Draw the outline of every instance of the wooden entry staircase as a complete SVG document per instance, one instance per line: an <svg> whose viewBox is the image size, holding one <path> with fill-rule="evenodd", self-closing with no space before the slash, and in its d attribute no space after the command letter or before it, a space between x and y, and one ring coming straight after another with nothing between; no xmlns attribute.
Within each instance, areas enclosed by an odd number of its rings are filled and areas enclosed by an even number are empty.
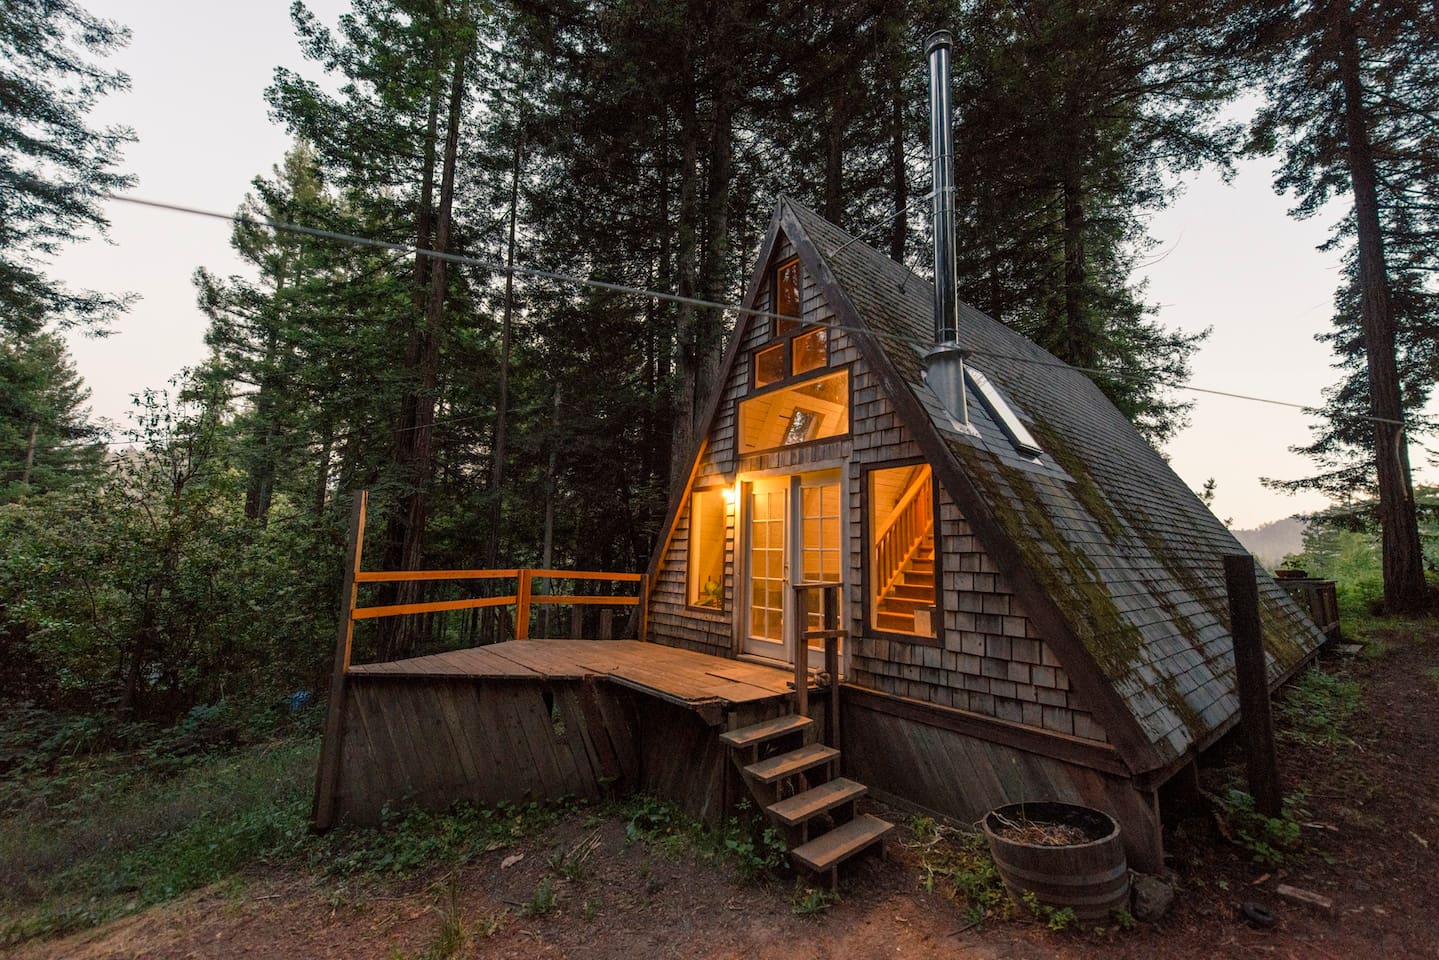
<svg viewBox="0 0 1439 960"><path fill-rule="evenodd" d="M872 815L856 813L856 802L868 793L865 785L838 775L840 750L811 740L814 720L795 713L721 734L750 791L769 819L786 837L794 865L819 875L827 875L831 888L837 886L839 864L875 847L883 853L882 840L894 825Z"/></svg>

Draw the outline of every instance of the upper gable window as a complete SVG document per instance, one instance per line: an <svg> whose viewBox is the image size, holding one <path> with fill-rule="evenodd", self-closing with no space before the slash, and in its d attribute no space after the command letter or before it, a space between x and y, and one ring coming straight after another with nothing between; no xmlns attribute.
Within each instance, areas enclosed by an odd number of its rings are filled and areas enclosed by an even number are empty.
<svg viewBox="0 0 1439 960"><path fill-rule="evenodd" d="M775 317L771 328L773 341L756 349L751 353L752 385L757 390L785 382L815 371L821 371L829 365L830 332L827 327L813 324L806 325L802 320L802 270L799 258L791 258L778 265L772 275L772 311L783 316Z"/></svg>
<svg viewBox="0 0 1439 960"><path fill-rule="evenodd" d="M774 298L773 313L781 315L775 319L773 328L775 336L781 336L797 329L801 326L802 306L802 281L800 260L796 257L782 263L776 267L774 275Z"/></svg>

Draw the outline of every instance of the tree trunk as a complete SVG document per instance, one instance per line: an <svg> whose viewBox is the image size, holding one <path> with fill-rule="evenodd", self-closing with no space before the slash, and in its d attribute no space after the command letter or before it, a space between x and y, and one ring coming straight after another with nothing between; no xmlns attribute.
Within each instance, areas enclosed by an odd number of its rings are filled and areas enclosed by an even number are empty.
<svg viewBox="0 0 1439 960"><path fill-rule="evenodd" d="M32 422L27 443L27 447L21 479L22 488L28 484L33 466L38 434L39 422Z"/></svg>
<svg viewBox="0 0 1439 960"><path fill-rule="evenodd" d="M314 516L318 518L323 515L327 499L329 478L333 444L332 429L327 422L322 431L323 436L315 478L314 494L312 502Z"/></svg>
<svg viewBox="0 0 1439 960"><path fill-rule="evenodd" d="M822 215L832 223L843 227L844 197L844 135L848 120L844 102L850 92L842 86L837 85L830 93L829 122L826 131L823 200Z"/></svg>
<svg viewBox="0 0 1439 960"><path fill-rule="evenodd" d="M553 565L553 552L555 509L555 497L557 489L557 461L561 424L561 387L557 381L554 388L552 434L550 439L545 484L545 492L541 563L541 569L551 569ZM540 612L540 624L542 633L548 637L552 605L542 605Z"/></svg>
<svg viewBox="0 0 1439 960"><path fill-rule="evenodd" d="M696 92L693 87L692 38L687 34L682 46L680 68L688 81L679 106L679 123L681 164L676 253L677 291L681 296L692 297L696 295L699 252L697 225L699 218L699 156L700 124L696 112ZM681 304L678 309L676 329L678 371L678 383L675 400L676 411L671 449L671 477L679 476L694 450L700 353L697 308L688 304Z"/></svg>
<svg viewBox="0 0 1439 960"><path fill-rule="evenodd" d="M506 275L497 405L492 456L490 527L487 554L487 565L491 568L498 568L500 526L503 521L503 493L507 424L507 410L512 321L518 192L520 173L522 125L517 131L513 150L506 266L510 268Z"/></svg>
<svg viewBox="0 0 1439 960"><path fill-rule="evenodd" d="M895 213L890 242L890 256L892 260L903 264L908 231L908 187L904 135L905 98L901 74L897 69L892 72L890 80L891 112L891 127L890 158L893 204Z"/></svg>
<svg viewBox="0 0 1439 960"><path fill-rule="evenodd" d="M1093 368L1096 362L1088 309L1085 242L1086 220L1082 181L1078 170L1072 167L1065 174L1063 185L1064 311L1065 328L1063 361L1084 368Z"/></svg>
<svg viewBox="0 0 1439 960"><path fill-rule="evenodd" d="M433 431L435 395L438 378L440 348L443 341L448 274L446 260L434 259L428 267L429 287L424 303L424 316L406 356L413 387L402 403L402 431L399 441L407 488L388 526L387 568L394 570L422 569L429 486L433 475ZM446 138L443 152L439 205L434 217L434 250L448 253L450 234L459 128L463 102L465 57L462 51L456 53L448 101ZM398 617L382 621L392 627L381 635L381 658L391 659L411 653L420 635L420 627L412 618ZM417 592L398 602L412 602Z"/></svg>
<svg viewBox="0 0 1439 960"><path fill-rule="evenodd" d="M1385 608L1391 612L1417 612L1425 607L1425 580L1412 487L1395 348L1395 335L1389 297L1387 268L1378 208L1375 168L1360 75L1360 54L1352 13L1346 0L1339 0L1333 7L1339 54L1345 127L1358 247L1362 324L1375 434L1375 448L1382 544Z"/></svg>

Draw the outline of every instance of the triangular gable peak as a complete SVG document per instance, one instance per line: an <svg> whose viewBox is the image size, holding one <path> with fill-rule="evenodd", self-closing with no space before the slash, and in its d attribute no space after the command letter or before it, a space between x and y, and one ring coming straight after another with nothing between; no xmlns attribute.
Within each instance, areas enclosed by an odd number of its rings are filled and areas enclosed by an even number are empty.
<svg viewBox="0 0 1439 960"><path fill-rule="evenodd" d="M776 269L797 259L802 268L801 305L805 329L824 327L829 355L826 369L844 377L850 404L848 430L832 441L750 453L740 406L756 393L756 360L777 341L771 317L747 316L736 326L700 436L704 438L684 489L677 490L666 535L652 567L651 637L661 642L722 655L742 651L748 611L742 508L746 478L805 471L809 465L841 463L848 534L842 557L848 572L851 647L847 675L862 687L991 718L1002 735L1007 724L1061 738L1103 768L1125 769L1091 703L1099 702L1122 728L1128 716L1116 710L1112 693L1090 697L1045 636L1029 601L1019 595L953 496L947 468L936 469L937 565L942 597L932 637L893 637L871 629L867 559L871 532L865 516L867 495L879 472L897 465L936 463L934 443L921 444L926 429L911 430L910 391L894 396L895 375L884 351L876 349L830 273L787 204L780 205L745 301L753 309L771 310ZM722 495L726 504L722 572L713 574L714 592L724 600L712 610L697 606L691 569L703 548L697 544L706 518L695 514L712 490Z"/></svg>

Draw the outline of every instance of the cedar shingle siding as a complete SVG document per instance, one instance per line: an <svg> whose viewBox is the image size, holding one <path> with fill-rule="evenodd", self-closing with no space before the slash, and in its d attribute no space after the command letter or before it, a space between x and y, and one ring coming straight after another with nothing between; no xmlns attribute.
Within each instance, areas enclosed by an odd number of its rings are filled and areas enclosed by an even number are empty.
<svg viewBox="0 0 1439 960"><path fill-rule="evenodd" d="M1102 742L1106 734L1077 700L1063 669L1024 615L1002 575L975 540L956 504L940 489L944 647L909 640L872 638L863 621L862 581L865 468L919 458L920 452L851 338L841 330L832 335L830 368L849 365L851 378L851 431L849 437L786 450L741 457L736 453L737 403L749 393L751 350L770 341L770 320L755 317L747 322L739 354L728 376L693 489L725 484L735 473L839 461L846 462L850 534L848 554L852 681L881 691ZM686 607L689 506L688 500L681 507L669 547L657 570L650 609L650 638L658 642L728 657L735 653L736 568L736 511L729 512L725 572L725 606L722 612ZM804 272L804 320L833 324L834 314L811 274ZM771 265L793 256L793 245L781 239ZM755 302L769 304L768 270Z"/></svg>

